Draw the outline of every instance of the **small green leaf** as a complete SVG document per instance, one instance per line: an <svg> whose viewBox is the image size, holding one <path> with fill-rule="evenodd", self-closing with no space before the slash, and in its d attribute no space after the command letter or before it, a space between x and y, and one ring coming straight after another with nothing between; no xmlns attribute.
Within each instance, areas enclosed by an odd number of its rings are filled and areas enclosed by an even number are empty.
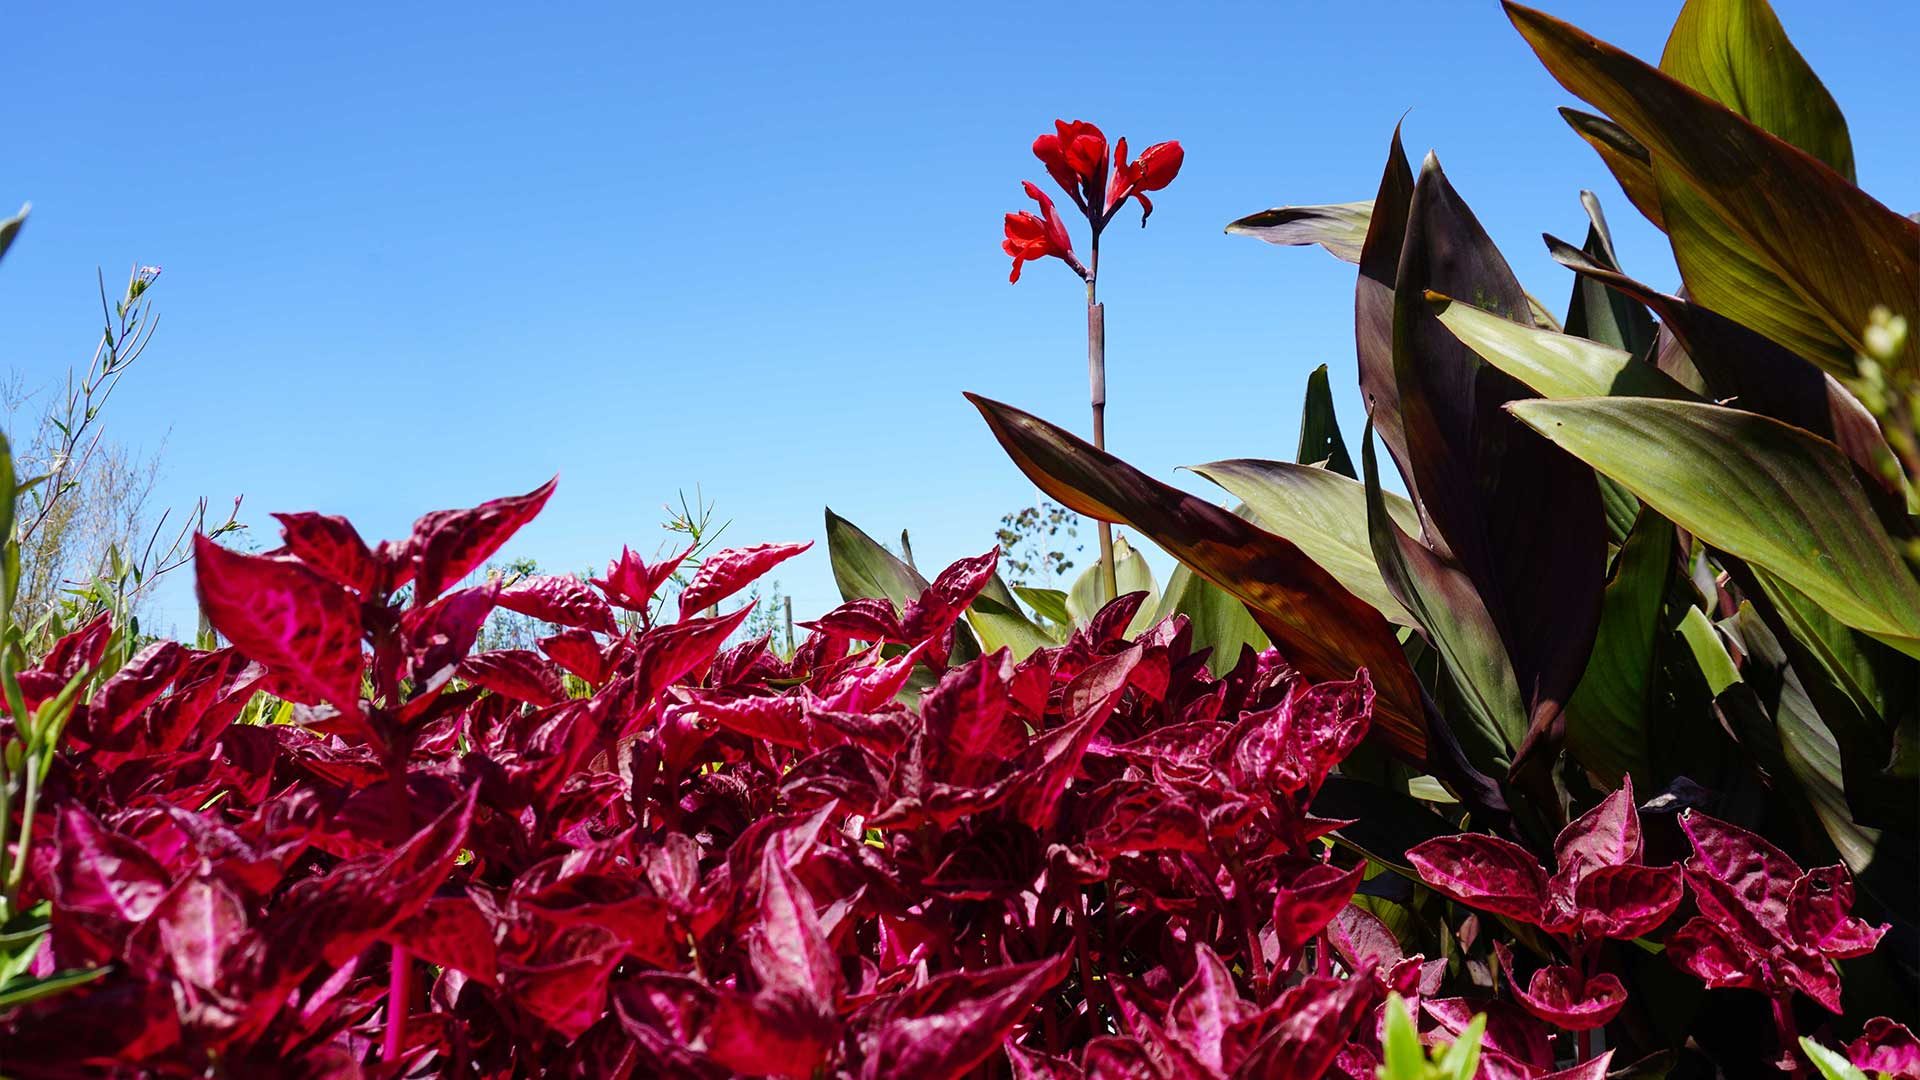
<svg viewBox="0 0 1920 1080"><path fill-rule="evenodd" d="M1147 593L1147 597L1129 624L1128 633L1132 637L1152 627L1160 600L1160 593L1150 567L1142 555L1121 537L1114 542L1116 581L1121 596L1140 591ZM1076 579L1067 596L1066 607L1074 625L1085 624L1101 607L1115 598L1105 595L1105 582L1098 559Z"/></svg>
<svg viewBox="0 0 1920 1080"><path fill-rule="evenodd" d="M1057 589L1036 588L1016 585L1013 590L1034 612L1042 618L1061 626L1068 627L1072 626L1072 618L1066 607L1067 593Z"/></svg>
<svg viewBox="0 0 1920 1080"><path fill-rule="evenodd" d="M1310 374L1304 401L1296 461L1308 465L1323 463L1328 470L1349 478L1358 478L1339 427L1329 384L1328 369L1323 363Z"/></svg>
<svg viewBox="0 0 1920 1080"><path fill-rule="evenodd" d="M106 975L110 969L104 968L64 971L43 977L29 977L11 980L0 986L0 1011L17 1007L93 981Z"/></svg>
<svg viewBox="0 0 1920 1080"><path fill-rule="evenodd" d="M1866 1074L1838 1052L1817 1043L1803 1035L1798 1041L1804 1053L1826 1080L1869 1080Z"/></svg>

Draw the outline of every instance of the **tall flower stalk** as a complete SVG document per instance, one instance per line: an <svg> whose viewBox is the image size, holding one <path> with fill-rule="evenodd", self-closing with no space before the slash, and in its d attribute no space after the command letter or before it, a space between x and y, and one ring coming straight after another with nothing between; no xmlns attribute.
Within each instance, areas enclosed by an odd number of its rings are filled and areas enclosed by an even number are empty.
<svg viewBox="0 0 1920 1080"><path fill-rule="evenodd" d="M1036 138L1032 151L1086 219L1090 230L1089 257L1084 265L1075 255L1065 223L1048 195L1031 182L1023 182L1024 191L1039 205L1040 215L1027 211L1006 214L1003 250L1014 258L1009 282L1018 282L1023 263L1055 256L1082 279L1086 287L1089 388L1093 444L1104 451L1106 393L1104 307L1097 295L1101 235L1122 205L1134 198L1141 204L1143 228L1153 209L1147 193L1163 189L1175 178L1183 161L1183 151L1177 140L1153 144L1130 161L1124 136L1114 145L1110 168L1107 139L1098 127L1088 122L1055 120L1055 131ZM1107 598L1118 596L1117 575L1111 524L1102 520L1098 525L1102 578Z"/></svg>

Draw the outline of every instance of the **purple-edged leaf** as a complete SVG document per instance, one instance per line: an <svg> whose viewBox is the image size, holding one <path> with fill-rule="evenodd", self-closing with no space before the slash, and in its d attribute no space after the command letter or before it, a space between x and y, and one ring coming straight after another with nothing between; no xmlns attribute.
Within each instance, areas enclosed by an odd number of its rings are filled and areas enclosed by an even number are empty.
<svg viewBox="0 0 1920 1080"><path fill-rule="evenodd" d="M1377 719L1391 746L1409 759L1424 760L1427 735L1418 685L1390 626L1376 610L1347 591L1292 543L1263 531L1223 509L1154 480L1066 432L1016 409L970 394L1004 448L1028 477L1068 508L1100 519L1128 524L1152 538L1175 557L1250 606L1271 640L1310 681L1346 679L1366 667L1378 688Z"/></svg>
<svg viewBox="0 0 1920 1080"><path fill-rule="evenodd" d="M696 711L703 717L730 731L756 739L761 739L794 749L805 749L808 745L808 729L805 701L790 696L776 697L755 695L727 700L704 698L696 702Z"/></svg>
<svg viewBox="0 0 1920 1080"><path fill-rule="evenodd" d="M1070 965L1069 953L1045 960L980 971L954 971L934 978L925 987L883 998L871 1008L869 1044L862 1075L870 1080L896 1076L927 1080L954 1080L997 1051L1009 1029L1022 1020L1039 997L1063 979Z"/></svg>
<svg viewBox="0 0 1920 1080"><path fill-rule="evenodd" d="M1351 203L1279 207L1260 212L1235 220L1226 226L1227 233L1252 236L1283 247L1317 244L1343 262L1359 264L1369 228L1373 202L1364 201Z"/></svg>
<svg viewBox="0 0 1920 1080"><path fill-rule="evenodd" d="M1394 359L1395 289L1415 184L1396 123L1361 253L1355 295L1355 331L1360 387L1382 441L1408 485L1414 484L1406 437L1403 427Z"/></svg>
<svg viewBox="0 0 1920 1080"><path fill-rule="evenodd" d="M557 477L524 495L499 498L468 509L436 511L418 518L402 552L407 575L414 583L416 606L437 598L445 589L478 568L542 509L557 484Z"/></svg>
<svg viewBox="0 0 1920 1080"><path fill-rule="evenodd" d="M359 602L351 592L293 561L246 555L229 551L203 536L195 537L196 585L202 611L214 629L231 641L242 654L269 667L304 704L328 703L348 712L358 708L363 664Z"/></svg>
<svg viewBox="0 0 1920 1080"><path fill-rule="evenodd" d="M621 556L609 563L605 578L589 579L590 583L599 589L611 604L631 611L646 613L656 592L672 575L691 552L692 548L650 565L624 546Z"/></svg>
<svg viewBox="0 0 1920 1080"><path fill-rule="evenodd" d="M1075 776L1090 742L1097 736L1119 702L1144 651L1137 645L1084 668L1065 688L1061 711L1066 722L1029 744L1021 778L1015 784L1010 800L1015 816L1034 829L1049 829L1060 799Z"/></svg>
<svg viewBox="0 0 1920 1080"><path fill-rule="evenodd" d="M1650 152L1665 208L1683 198L1699 230L1677 230L1672 212L1665 215L1683 277L1699 302L1758 330L1840 375L1849 373L1875 305L1891 305L1912 324L1920 322L1920 225L1878 203L1819 160L1630 55L1562 21L1510 2L1507 14L1554 76L1568 89L1595 105ZM1920 335L1911 335L1895 367L1910 370L1920 361ZM1718 241L1717 247L1702 242L1703 233Z"/></svg>
<svg viewBox="0 0 1920 1080"><path fill-rule="evenodd" d="M679 612L682 619L711 607L749 585L780 563L809 549L813 543L763 544L745 548L722 550L707 557L679 596Z"/></svg>
<svg viewBox="0 0 1920 1080"><path fill-rule="evenodd" d="M602 595L577 578L563 575L541 575L522 580L500 591L497 606L549 623L614 634L616 628L613 610Z"/></svg>
<svg viewBox="0 0 1920 1080"><path fill-rule="evenodd" d="M1347 906L1365 875L1365 861L1345 870L1326 864L1316 864L1277 887L1272 924L1283 955L1293 955L1318 934Z"/></svg>
<svg viewBox="0 0 1920 1080"><path fill-rule="evenodd" d="M1395 287L1393 364L1411 469L1407 478L1433 547L1450 555L1478 592L1514 676L1526 714L1516 765L1538 748L1551 754L1563 733L1563 709L1586 666L1599 619L1606 564L1604 512L1591 469L1533 436L1501 408L1505 403L1531 394L1519 381L1488 364L1442 324L1424 297L1427 290L1471 299L1476 305L1517 322L1530 320L1528 298L1487 234L1429 154L1416 183ZM1485 628L1461 626L1458 631L1484 635Z"/></svg>
<svg viewBox="0 0 1920 1080"><path fill-rule="evenodd" d="M1453 899L1474 908L1509 917L1534 926L1548 916L1547 874L1530 852L1509 840L1478 834L1458 834L1427 841L1408 851L1406 857L1426 883Z"/></svg>

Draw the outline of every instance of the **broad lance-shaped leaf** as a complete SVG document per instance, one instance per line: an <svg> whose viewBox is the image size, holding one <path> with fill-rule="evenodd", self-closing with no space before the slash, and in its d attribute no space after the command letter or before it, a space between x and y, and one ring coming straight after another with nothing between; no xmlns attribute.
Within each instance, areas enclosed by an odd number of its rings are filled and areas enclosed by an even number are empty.
<svg viewBox="0 0 1920 1080"><path fill-rule="evenodd" d="M1473 726L1460 734L1470 762L1482 772L1508 769L1527 732L1526 710L1510 662L1479 592L1458 566L1407 534L1391 519L1381 490L1370 425L1361 442L1370 544L1383 579L1399 604L1412 614L1440 654L1465 703Z"/></svg>
<svg viewBox="0 0 1920 1080"><path fill-rule="evenodd" d="M737 549L726 549L707 556L681 593L679 599L680 617L684 619L715 605L746 587L780 563L802 553L813 545L809 542L780 544L772 543Z"/></svg>
<svg viewBox="0 0 1920 1080"><path fill-rule="evenodd" d="M1920 656L1920 584L1895 550L1846 459L1833 444L1771 418L1704 403L1629 398L1513 402L1509 407L1520 420L1635 493L1637 497L1705 542L1780 576L1843 622L1911 655Z"/></svg>
<svg viewBox="0 0 1920 1080"><path fill-rule="evenodd" d="M1390 621L1403 625L1416 624L1383 580L1367 535L1366 486L1322 468L1283 462L1236 459L1189 467L1192 471L1219 485L1245 504L1262 527L1294 543L1354 595L1366 601ZM1417 533L1420 522L1411 502L1398 494L1383 493L1386 509L1404 531Z"/></svg>
<svg viewBox="0 0 1920 1080"><path fill-rule="evenodd" d="M1275 645L1312 681L1347 679L1360 667L1369 670L1377 690L1376 721L1398 753L1423 761L1426 742L1420 688L1389 625L1374 609L1350 593L1292 543L1249 524L1228 511L1151 478L1072 435L1022 411L970 394L997 438L1024 473L1047 494L1080 514L1131 526L1249 606Z"/></svg>
<svg viewBox="0 0 1920 1080"><path fill-rule="evenodd" d="M1327 365L1322 364L1310 374L1303 404L1300 436L1295 461L1310 465L1323 463L1328 470L1349 478L1358 477L1339 427L1329 384Z"/></svg>
<svg viewBox="0 0 1920 1080"><path fill-rule="evenodd" d="M851 522L826 508L825 525L830 562L836 583L844 600L876 598L890 600L897 611L903 612L929 588L925 578ZM956 637L951 659L955 662L966 662L982 653L970 626L956 624Z"/></svg>
<svg viewBox="0 0 1920 1080"><path fill-rule="evenodd" d="M1690 292L1700 303L1764 333L1832 372L1849 373L1874 307L1884 305L1920 325L1920 225L1880 204L1821 161L1636 58L1562 21L1509 1L1505 6L1510 18L1562 86L1596 106L1649 151L1676 257ZM1895 366L1909 371L1920 364L1920 335L1911 335ZM1742 261L1733 266L1712 261L1737 249ZM1676 223L1676 207L1694 216Z"/></svg>
<svg viewBox="0 0 1920 1080"><path fill-rule="evenodd" d="M1899 471L1877 420L1845 385L1798 355L1745 326L1681 297L1665 294L1592 259L1584 253L1548 235L1548 251L1559 263L1637 299L1660 316L1664 328L1685 351L1685 362L1701 380L1706 396L1772 417L1834 442L1858 465L1863 475L1896 496L1905 498ZM1677 396L1636 390L1629 396ZM1538 386L1545 397L1564 396ZM1606 393L1626 394L1623 387Z"/></svg>
<svg viewBox="0 0 1920 1080"><path fill-rule="evenodd" d="M1256 213L1228 223L1226 233L1252 236L1277 245L1294 246L1318 244L1337 258L1349 263L1359 263L1369 227L1373 201L1351 203L1280 207Z"/></svg>
<svg viewBox="0 0 1920 1080"><path fill-rule="evenodd" d="M1415 184L1396 124L1359 264L1355 296L1355 336L1360 386L1370 419L1416 503L1422 498L1411 465L1402 420L1394 357L1396 286Z"/></svg>
<svg viewBox="0 0 1920 1080"><path fill-rule="evenodd" d="M1442 325L1482 358L1545 398L1616 396L1693 399L1693 395L1679 382L1628 352L1587 338L1543 330L1530 324L1502 317L1431 291L1426 295Z"/></svg>
<svg viewBox="0 0 1920 1080"><path fill-rule="evenodd" d="M1191 627L1194 649L1207 648L1212 650L1207 661L1210 670L1220 677L1231 671L1238 661L1243 647L1250 647L1257 652L1264 651L1272 643L1243 603L1184 564L1179 564L1170 577L1153 620L1158 622L1178 614L1186 616Z"/></svg>
<svg viewBox="0 0 1920 1080"><path fill-rule="evenodd" d="M1592 656L1567 708L1567 748L1581 764L1611 783L1633 774L1648 782L1648 728L1651 721L1656 673L1655 650L1662 601L1672 576L1675 536L1672 523L1645 508L1614 558Z"/></svg>
<svg viewBox="0 0 1920 1080"><path fill-rule="evenodd" d="M399 576L390 585L396 588L410 577L415 587L413 603L419 607L437 598L440 593L479 567L542 509L557 485L557 476L527 494L495 499L471 508L430 512L417 520L404 547Z"/></svg>
<svg viewBox="0 0 1920 1080"><path fill-rule="evenodd" d="M1147 598L1128 625L1127 636L1136 636L1151 627L1160 599L1160 592L1151 570L1144 557L1122 538L1115 540L1116 583L1121 596L1136 592L1146 592ZM1116 598L1105 595L1104 576L1096 559L1075 581L1067 596L1066 607L1075 624L1084 625L1107 603Z"/></svg>
<svg viewBox="0 0 1920 1080"><path fill-rule="evenodd" d="M1788 37L1767 0L1688 0L1679 14L1662 53L1660 70L1822 161L1849 180L1854 180L1854 157L1846 120L1830 93Z"/></svg>
<svg viewBox="0 0 1920 1080"><path fill-rule="evenodd" d="M1565 702L1584 668L1598 620L1606 563L1605 517L1593 473L1576 460L1534 439L1501 410L1501 404L1527 395L1526 386L1487 364L1438 321L1425 299L1425 289L1464 296L1515 321L1529 318L1526 296L1488 235L1429 154L1416 184L1394 294L1393 361L1401 415L1427 546L1454 563L1477 592L1520 692L1527 723L1516 762L1557 747Z"/></svg>

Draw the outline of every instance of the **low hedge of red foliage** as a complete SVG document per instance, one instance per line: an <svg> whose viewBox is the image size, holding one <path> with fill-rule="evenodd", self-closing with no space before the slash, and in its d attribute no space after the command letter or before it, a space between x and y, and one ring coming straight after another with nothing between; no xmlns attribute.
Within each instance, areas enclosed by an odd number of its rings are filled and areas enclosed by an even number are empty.
<svg viewBox="0 0 1920 1080"><path fill-rule="evenodd" d="M621 555L604 577L460 585L544 504L548 488L422 519L406 541L369 547L343 518L282 514L286 546L259 556L200 546L201 604L227 648L148 644L75 712L48 777L22 903L49 902L52 928L35 970L107 968L105 976L0 1019L7 1074L637 1076L1372 1077L1383 1000L1398 991L1437 1038L1489 1013L1483 1076L1601 1077L1610 1055L1564 1033L1603 1025L1623 1006L1611 943L1679 924L1688 881L1704 915L1673 935L1698 974L1839 993L1828 957L1871 946L1875 931L1847 915L1845 873L1773 866L1781 907L1727 861L1770 858L1730 827L1690 820L1700 851L1683 869L1645 866L1632 794L1611 797L1563 834L1553 874L1512 843L1462 835L1360 856L1341 819L1314 810L1370 728L1369 678L1308 685L1271 650L1215 676L1181 616L1127 638L1139 595L1115 600L1059 648L951 662L956 622L993 574L994 553L954 564L907 608L857 599L822 617L790 659L759 639L730 644L746 612L711 613L802 544L727 550L703 561L667 621L656 594L679 563ZM1473 944L1478 920L1399 932L1434 944L1434 956L1412 955L1381 915L1441 899L1411 884L1409 866L1454 900L1538 929L1528 942L1551 957L1521 988L1495 993L1513 956ZM103 618L69 637L20 679L32 706L101 654L112 631ZM556 625L537 650L470 651L496 607ZM235 722L261 691L298 704L289 723ZM1890 1025L1869 1049L1905 1046Z"/></svg>

